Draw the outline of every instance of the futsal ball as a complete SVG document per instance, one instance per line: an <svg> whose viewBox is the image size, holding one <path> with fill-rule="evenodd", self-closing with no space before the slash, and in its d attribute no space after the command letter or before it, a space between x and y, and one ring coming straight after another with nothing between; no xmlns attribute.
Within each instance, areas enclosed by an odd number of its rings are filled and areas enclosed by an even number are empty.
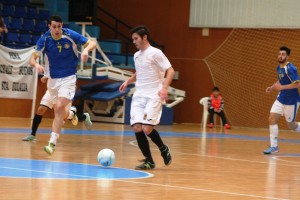
<svg viewBox="0 0 300 200"><path fill-rule="evenodd" d="M97 159L100 165L105 166L105 167L110 166L114 163L115 159L115 155L113 151L110 149L103 149L101 150L100 150L98 154Z"/></svg>

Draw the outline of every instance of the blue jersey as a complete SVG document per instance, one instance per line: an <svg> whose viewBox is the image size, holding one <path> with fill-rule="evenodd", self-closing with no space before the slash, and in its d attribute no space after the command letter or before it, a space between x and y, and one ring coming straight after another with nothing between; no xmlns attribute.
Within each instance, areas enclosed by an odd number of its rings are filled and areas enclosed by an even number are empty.
<svg viewBox="0 0 300 200"><path fill-rule="evenodd" d="M50 78L61 78L76 74L77 70L78 61L78 57L77 44L87 45L88 39L76 32L69 29L62 28L62 37L59 39L54 39L51 35L50 29L37 41L36 48L35 52L39 55L43 52L45 56L45 65L49 65Z"/></svg>
<svg viewBox="0 0 300 200"><path fill-rule="evenodd" d="M299 82L299 76L297 70L297 69L292 63L288 63L286 66L282 67L280 67L280 65L277 67L278 79L281 85L287 85L293 83ZM285 105L292 105L296 104L299 99L299 95L298 88L294 88L296 89L281 90L277 98L278 101Z"/></svg>

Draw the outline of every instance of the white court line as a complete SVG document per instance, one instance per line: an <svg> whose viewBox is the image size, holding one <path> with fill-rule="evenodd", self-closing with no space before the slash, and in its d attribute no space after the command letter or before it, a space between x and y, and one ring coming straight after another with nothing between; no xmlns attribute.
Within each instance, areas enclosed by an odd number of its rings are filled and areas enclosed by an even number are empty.
<svg viewBox="0 0 300 200"><path fill-rule="evenodd" d="M290 200L288 199L281 198L269 197L262 196L247 194L237 193L220 191L216 190L203 189L199 188L183 187L179 186L175 186L163 184L150 183L133 181L128 180L116 179L109 179L101 178L100 180L108 180L122 182L138 184L155 186L171 188L177 189L188 190L216 193L230 195L247 197L258 198L266 199L279 200ZM65 175L79 177L90 178L86 180L99 180L96 177L77 175L71 174L61 173L42 171L34 170L17 168L9 167L1 167L0 165L0 168L7 169L12 169L16 170L27 171L43 173L52 174ZM42 179L67 179L69 178L39 178ZM70 180L76 180L78 179L68 179ZM81 180L85 180L86 179L79 179ZM8 176L4 176L2 177L6 177ZM21 177L19 178L23 178L25 177ZM16 178L18 177L13 177Z"/></svg>
<svg viewBox="0 0 300 200"><path fill-rule="evenodd" d="M237 193L229 192L214 190L202 189L186 187L176 186L166 185L162 184L144 183L140 183L143 184L145 184L154 185L167 187L174 188L190 190L196 190L200 191L216 193L232 195L239 196L251 197L255 198L274 199L280 199L284 200L282 198L268 197L260 196L256 195L246 194ZM177 153L175 154L188 155L196 156L207 157L218 158L223 159L236 161L247 162L262 164L271 164L273 163L259 161L255 161L240 159L230 158L214 156L204 155L195 154L185 153ZM134 140L129 142L129 144L133 146L138 147L137 143L136 145L136 140ZM141 182L130 181L130 182L135 183L139 183ZM287 165L290 166L295 166L299 167L299 165ZM128 182L129 181L123 180L120 181ZM285 165L287 164L283 164L281 165Z"/></svg>
<svg viewBox="0 0 300 200"><path fill-rule="evenodd" d="M264 164L269 164L269 162L263 161L255 161L242 159L226 157L216 156L207 155L195 154L189 153L175 152L178 155L189 155L193 156L206 157L222 159L236 161L247 162L251 163ZM273 165L282 165L287 166L300 167L300 165L294 165L281 163L277 163ZM133 146L138 147L138 145L136 145L136 141L134 140L132 141L130 141L129 144ZM287 161L282 159L278 159L277 157L277 160L288 162L293 162L291 161ZM270 158L274 159L274 156L270 156ZM158 151L157 148L156 150ZM173 152L175 151L171 151Z"/></svg>
<svg viewBox="0 0 300 200"><path fill-rule="evenodd" d="M185 187L179 186L174 186L170 185L153 183L139 182L135 181L119 180L114 180L114 181L130 183L147 185L154 186L164 187L177 189L188 190L198 191L216 193L229 195L238 196L248 197L257 198L267 199L278 200L290 200L288 199L282 198L270 197L255 195L238 193L221 191L217 190L204 189L200 188Z"/></svg>
<svg viewBox="0 0 300 200"><path fill-rule="evenodd" d="M92 176L87 176L72 174L63 173L55 172L43 171L28 169L17 168L11 167L6 167L0 166L0 169L9 169L23 171L35 172L39 173L52 174L70 176L87 178L88 179L80 179L62 178L56 178L58 177L53 178L49 178L29 177L28 178L45 179L56 179L73 180L111 180L134 179L140 179L153 177L154 175L150 173L144 172L144 173L149 175L145 177L125 178L117 178L119 179L113 178L99 178ZM1 177L18 178L18 177L6 176L0 176ZM20 178L26 178L28 177L19 177ZM115 168L118 169L123 169L121 168ZM134 171L136 170L132 170L130 171ZM129 170L128 168L127 170Z"/></svg>

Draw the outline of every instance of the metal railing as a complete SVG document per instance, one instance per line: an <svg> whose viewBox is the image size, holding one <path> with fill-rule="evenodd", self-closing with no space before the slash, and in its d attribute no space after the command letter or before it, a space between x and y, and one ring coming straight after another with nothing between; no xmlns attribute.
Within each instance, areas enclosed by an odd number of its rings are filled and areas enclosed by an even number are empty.
<svg viewBox="0 0 300 200"><path fill-rule="evenodd" d="M128 36L128 34L133 27L127 24L123 21L119 19L98 5L97 6L97 13L102 14L103 14L110 19L114 20L112 24L98 17L95 18L97 22L98 22L103 25L109 29L114 32L114 38L112 39L120 39L125 46L126 64L127 66L128 64L128 56L133 53L128 51L130 51L130 47L131 47L135 46L133 45L131 37ZM157 43L154 41L150 39L149 40L150 44L160 49L164 52L165 50L165 46ZM125 27L125 30L128 30L127 33L121 32L120 29L124 29ZM121 40L120 38L121 36Z"/></svg>

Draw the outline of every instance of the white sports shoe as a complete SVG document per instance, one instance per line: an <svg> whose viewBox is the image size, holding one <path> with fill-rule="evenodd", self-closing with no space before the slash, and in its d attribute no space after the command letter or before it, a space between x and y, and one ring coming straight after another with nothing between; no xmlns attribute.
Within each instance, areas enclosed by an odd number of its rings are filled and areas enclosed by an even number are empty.
<svg viewBox="0 0 300 200"><path fill-rule="evenodd" d="M75 106L73 106L69 109L74 113L74 115L72 119L70 119L72 124L75 126L79 125L78 124L78 118L76 114L77 112L77 110Z"/></svg>
<svg viewBox="0 0 300 200"><path fill-rule="evenodd" d="M92 128L92 121L91 121L89 113L84 113L85 117L85 120L83 122L88 130L91 130Z"/></svg>

